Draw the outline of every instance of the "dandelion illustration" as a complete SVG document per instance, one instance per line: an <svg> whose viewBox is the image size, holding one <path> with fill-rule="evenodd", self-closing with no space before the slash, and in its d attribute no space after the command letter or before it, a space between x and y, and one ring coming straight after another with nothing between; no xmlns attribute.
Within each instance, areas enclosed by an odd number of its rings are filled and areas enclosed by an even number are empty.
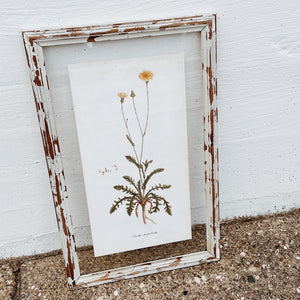
<svg viewBox="0 0 300 300"><path fill-rule="evenodd" d="M123 103L125 98L129 95L125 94L127 93L122 92L118 93L118 95L121 99L121 101L120 99L121 103Z"/></svg>
<svg viewBox="0 0 300 300"><path fill-rule="evenodd" d="M148 82L153 79L153 72L146 70L145 70L139 74L139 79L144 80L142 81Z"/></svg>
<svg viewBox="0 0 300 300"><path fill-rule="evenodd" d="M123 92L118 93L121 105L121 111L126 131L126 137L133 150L134 156L128 155L124 157L137 168L139 177L137 181L130 176L126 175L123 177L130 186L124 185L117 185L113 188L125 194L125 195L117 200L115 200L110 210L111 214L117 210L121 204L126 203L127 214L131 217L133 210L138 219L140 207L142 211L142 218L145 225L147 219L155 224L155 222L146 215L146 210L147 210L149 214L160 212L160 206L163 205L165 212L171 216L172 215L170 203L163 197L156 192L171 188L171 185L161 184L152 185L148 190L147 186L151 178L156 174L163 172L164 168L158 168L151 171L148 169L153 160L147 160L143 161L144 147L144 142L148 127L149 119L149 107L150 103L149 92L149 81L153 79L154 74L151 71L145 70L139 74L139 79L145 82L146 92L147 111L145 124L143 128L136 108L135 101L136 95L132 89L130 94L132 105L134 112L141 137L141 142L140 151L136 150L138 149L131 136L128 124L128 120L125 116L124 109L124 101L128 95ZM148 209L146 209L147 204L148 204Z"/></svg>

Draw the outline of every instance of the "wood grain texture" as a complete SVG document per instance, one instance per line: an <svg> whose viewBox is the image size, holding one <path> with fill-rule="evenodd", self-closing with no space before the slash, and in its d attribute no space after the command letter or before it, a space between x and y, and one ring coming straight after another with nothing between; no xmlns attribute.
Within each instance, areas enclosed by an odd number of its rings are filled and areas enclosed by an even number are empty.
<svg viewBox="0 0 300 300"><path fill-rule="evenodd" d="M13 2L7 1L1 4L2 11L0 41L0 179L1 192L0 197L1 232L6 232L0 239L0 257L18 256L49 251L60 247L59 242L54 243L52 237L56 231L56 222L52 207L46 167L43 156L41 140L32 97L21 35L22 30L63 27L158 18L214 12L218 14L218 79L221 218L231 218L235 216L269 213L299 207L300 189L300 141L299 137L300 125L300 98L299 83L300 47L299 43L300 27L298 14L299 2L295 0L287 1L254 1L250 2L229 0L223 1L190 1L188 6L184 0L168 1L149 0L139 3L131 0L123 1L83 1L31 1L24 6L24 1L17 0ZM78 230L78 242L89 243L85 238L83 219L74 230ZM37 206L45 208L49 214L41 215ZM31 227L27 226L29 220L34 221ZM23 206L31 207L22 211ZM19 225L14 227L16 219ZM75 210L80 211L80 205Z"/></svg>

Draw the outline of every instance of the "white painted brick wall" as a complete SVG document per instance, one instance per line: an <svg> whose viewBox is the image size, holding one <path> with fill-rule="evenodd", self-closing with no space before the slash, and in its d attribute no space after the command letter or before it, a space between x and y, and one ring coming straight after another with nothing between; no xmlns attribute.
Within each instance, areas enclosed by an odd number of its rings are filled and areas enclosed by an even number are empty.
<svg viewBox="0 0 300 300"><path fill-rule="evenodd" d="M24 1L1 1L0 30L0 258L46 252L60 248L55 218L42 146L29 79L21 35L21 30L52 28L138 20L164 18L170 16L192 15L204 13L217 13L218 39L218 78L221 218L277 212L300 206L300 32L299 1L268 0L264 1L202 0L148 0L142 1L122 0ZM85 223L75 228L79 244L84 245L89 243L89 229Z"/></svg>

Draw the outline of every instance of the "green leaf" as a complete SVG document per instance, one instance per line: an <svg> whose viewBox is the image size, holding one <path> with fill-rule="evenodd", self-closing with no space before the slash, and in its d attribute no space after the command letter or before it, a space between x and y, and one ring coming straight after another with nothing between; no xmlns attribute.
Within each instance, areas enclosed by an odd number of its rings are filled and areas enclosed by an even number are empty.
<svg viewBox="0 0 300 300"><path fill-rule="evenodd" d="M137 194L137 193L133 191L133 190L126 186L121 185L117 185L113 187L115 189L119 191L123 191L124 193L134 196L138 195Z"/></svg>
<svg viewBox="0 0 300 300"><path fill-rule="evenodd" d="M164 170L163 168L159 168L154 170L146 177L146 178L143 184L142 188L145 189L147 184L151 178L152 176L156 174L164 171Z"/></svg>
<svg viewBox="0 0 300 300"><path fill-rule="evenodd" d="M165 212L171 216L172 214L171 207L168 201L164 198L154 193L150 193L148 199L151 199L155 200L155 204L152 209L151 213L157 212L159 211L159 207L160 205L164 205L164 208Z"/></svg>
<svg viewBox="0 0 300 300"><path fill-rule="evenodd" d="M137 162L135 158L129 155L125 156L125 157L127 160L135 165L137 165L135 166L139 169L143 167Z"/></svg>
<svg viewBox="0 0 300 300"><path fill-rule="evenodd" d="M152 186L148 192L147 193L145 197L146 198L149 196L152 191L158 190L162 190L167 189L171 187L171 185L167 185L157 184L159 185Z"/></svg>
<svg viewBox="0 0 300 300"><path fill-rule="evenodd" d="M132 146L135 147L135 145L133 141L132 140L129 135L126 135L126 137Z"/></svg>
<svg viewBox="0 0 300 300"><path fill-rule="evenodd" d="M133 185L138 192L140 192L139 188L138 187L135 183L134 179L132 177L125 175L127 176L123 176L124 179L132 185Z"/></svg>
<svg viewBox="0 0 300 300"><path fill-rule="evenodd" d="M150 198L157 200L156 201L156 205L157 205L157 202L162 202L162 203L164 206L165 212L171 216L172 215L171 208L171 207L168 201L164 198L154 193L152 193L150 194ZM162 205L160 204L158 204L158 205Z"/></svg>
<svg viewBox="0 0 300 300"><path fill-rule="evenodd" d="M164 208L166 213L170 215L171 217L172 215L171 207L167 201L164 202L165 207Z"/></svg>
<svg viewBox="0 0 300 300"><path fill-rule="evenodd" d="M126 204L127 208L126 206L127 213L130 217L134 209L135 204L134 199L135 201L135 197L130 197L132 198L128 201L127 202Z"/></svg>
<svg viewBox="0 0 300 300"><path fill-rule="evenodd" d="M122 198L117 198L119 199L118 201L114 201L114 203L111 208L110 210L110 214L111 214L116 211L121 204L123 204L123 202L124 202L132 198L133 197L124 197Z"/></svg>
<svg viewBox="0 0 300 300"><path fill-rule="evenodd" d="M149 165L149 164L153 162L153 160L148 161L147 159L143 164L144 164L145 168L145 172L146 172Z"/></svg>
<svg viewBox="0 0 300 300"><path fill-rule="evenodd" d="M150 193L150 196L148 198L154 199L159 201L163 199L164 199L164 198L154 193Z"/></svg>
<svg viewBox="0 0 300 300"><path fill-rule="evenodd" d="M110 210L110 214L111 214L116 211L117 207L117 206L113 204Z"/></svg>
<svg viewBox="0 0 300 300"><path fill-rule="evenodd" d="M151 212L150 210L150 214L155 213L156 213L160 210L159 205L160 205L159 200L157 197L156 199L152 199L156 201L155 202L154 207L153 205Z"/></svg>

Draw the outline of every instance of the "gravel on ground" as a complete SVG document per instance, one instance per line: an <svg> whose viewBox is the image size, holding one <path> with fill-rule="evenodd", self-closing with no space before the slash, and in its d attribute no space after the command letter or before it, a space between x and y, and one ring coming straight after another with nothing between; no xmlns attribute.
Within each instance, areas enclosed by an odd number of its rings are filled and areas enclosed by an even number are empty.
<svg viewBox="0 0 300 300"><path fill-rule="evenodd" d="M98 300L111 299L211 299L238 299L242 300L255 299L300 299L300 210L296 209L286 213L250 218L242 218L221 222L221 261L180 269L97 286L70 291L67 286L63 258L61 254L51 254L8 260L0 261L0 299L53 299L57 300L78 299ZM80 262L84 264L84 259Z"/></svg>

